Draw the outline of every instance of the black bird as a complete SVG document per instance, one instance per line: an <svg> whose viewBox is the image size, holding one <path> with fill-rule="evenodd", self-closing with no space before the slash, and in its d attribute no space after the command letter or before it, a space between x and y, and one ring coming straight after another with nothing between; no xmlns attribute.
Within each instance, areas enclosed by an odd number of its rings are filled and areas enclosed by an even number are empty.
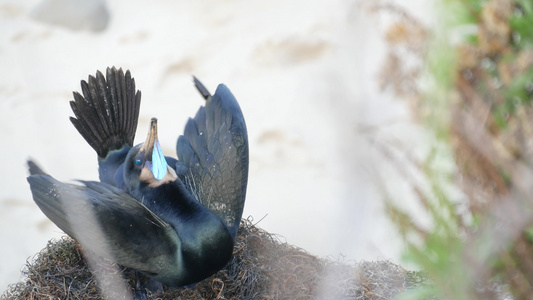
<svg viewBox="0 0 533 300"><path fill-rule="evenodd" d="M71 106L76 117L71 117L72 123L98 155L100 182L82 181L78 184L68 184L60 182L45 173L31 161L28 180L35 202L49 219L91 252L124 266L132 268L163 284L171 286L185 286L207 278L225 266L231 257L235 238L243 212L248 176L248 142L246 126L241 110L235 98L225 85L220 84L212 96L200 81L194 77L195 86L206 101L194 118L188 121L183 135L179 136L176 149L178 158L164 157L157 136L157 119L152 118L147 139L143 144L133 145L140 105L141 93L135 90L135 83L129 72L108 68L105 77L98 71L95 77L89 76L88 82L81 82L83 96L75 92Z"/></svg>

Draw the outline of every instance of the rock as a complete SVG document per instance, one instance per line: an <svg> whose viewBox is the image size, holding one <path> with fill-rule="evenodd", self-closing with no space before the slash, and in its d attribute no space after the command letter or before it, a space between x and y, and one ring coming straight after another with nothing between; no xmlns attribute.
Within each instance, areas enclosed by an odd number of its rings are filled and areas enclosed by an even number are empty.
<svg viewBox="0 0 533 300"><path fill-rule="evenodd" d="M45 23L64 27L75 30L103 31L108 25L110 16L106 5L105 0L44 0L30 13L31 17L36 20Z"/></svg>

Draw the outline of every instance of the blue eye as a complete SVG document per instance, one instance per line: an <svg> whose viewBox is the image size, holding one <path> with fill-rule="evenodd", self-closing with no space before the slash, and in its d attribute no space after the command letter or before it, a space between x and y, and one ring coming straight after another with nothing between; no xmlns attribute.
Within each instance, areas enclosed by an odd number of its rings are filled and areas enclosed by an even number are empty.
<svg viewBox="0 0 533 300"><path fill-rule="evenodd" d="M135 161L136 166L137 165L141 165L142 161L138 159L136 160Z"/></svg>

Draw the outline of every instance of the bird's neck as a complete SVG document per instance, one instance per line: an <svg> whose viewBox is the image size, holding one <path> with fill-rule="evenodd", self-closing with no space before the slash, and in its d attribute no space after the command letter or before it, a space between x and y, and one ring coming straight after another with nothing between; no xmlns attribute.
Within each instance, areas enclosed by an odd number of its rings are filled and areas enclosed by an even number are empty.
<svg viewBox="0 0 533 300"><path fill-rule="evenodd" d="M165 221L173 226L177 230L183 226L192 219L208 215L209 210L198 202L193 196L185 187L179 179L174 182L170 182L155 186L149 183L141 184L139 191L141 202Z"/></svg>

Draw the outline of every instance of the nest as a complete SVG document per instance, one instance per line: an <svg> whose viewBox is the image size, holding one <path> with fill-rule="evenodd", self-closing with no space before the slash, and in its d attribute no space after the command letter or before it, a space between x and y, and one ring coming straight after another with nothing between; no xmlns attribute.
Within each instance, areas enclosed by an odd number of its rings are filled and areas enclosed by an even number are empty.
<svg viewBox="0 0 533 300"><path fill-rule="evenodd" d="M248 220L243 220L240 227L232 259L223 270L191 287L185 288L172 288L164 287L162 292L152 294L148 292L148 299L318 299L322 298L335 299L392 299L395 295L424 283L424 277L415 272L410 272L388 261L346 263L329 259L321 259L308 253L301 249L280 241L277 237L255 226ZM100 259L91 264L92 273L88 266L79 245L70 237L64 237L59 240L51 242L28 263L23 270L23 281L10 286L1 299L103 299L101 290L111 283L98 281L94 275L110 274L120 276L127 284L127 294L107 294L107 298L118 299L131 299L134 289L134 272Z"/></svg>

